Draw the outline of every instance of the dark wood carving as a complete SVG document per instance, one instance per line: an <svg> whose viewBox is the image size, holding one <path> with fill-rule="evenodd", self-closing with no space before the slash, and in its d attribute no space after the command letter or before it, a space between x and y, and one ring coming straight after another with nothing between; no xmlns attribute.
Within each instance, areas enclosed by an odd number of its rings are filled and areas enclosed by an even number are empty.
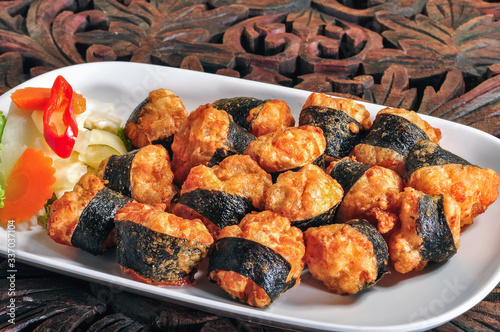
<svg viewBox="0 0 500 332"><path fill-rule="evenodd" d="M237 1L217 0L0 0L0 94L33 77L54 69L78 63L105 61L131 61L185 68L363 100L394 107L400 107L462 123L500 137L500 5L499 1L441 0L364 0L360 1L310 0ZM186 331L282 331L202 312L175 306L29 267L24 265L19 276L16 296L24 309L18 331L40 331L50 329L105 331L181 330ZM435 331L500 330L498 308L500 295L498 286L488 297L475 307L451 322L439 327ZM0 329L5 327L5 316L0 315ZM7 297L1 294L0 304L4 305ZM134 310L139 302L141 311Z"/></svg>

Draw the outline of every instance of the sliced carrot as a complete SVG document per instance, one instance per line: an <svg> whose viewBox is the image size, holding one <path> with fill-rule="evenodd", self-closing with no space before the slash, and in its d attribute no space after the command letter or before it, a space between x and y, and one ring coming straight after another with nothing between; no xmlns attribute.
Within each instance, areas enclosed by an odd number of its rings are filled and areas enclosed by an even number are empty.
<svg viewBox="0 0 500 332"><path fill-rule="evenodd" d="M55 181L53 162L51 158L44 155L43 151L39 151L32 148L27 148L23 153L14 166L5 183L5 192L4 207L0 209L0 221L5 224L10 220L27 220L38 211L42 209L47 200L52 197L53 192L52 185Z"/></svg>
<svg viewBox="0 0 500 332"><path fill-rule="evenodd" d="M20 89L14 91L11 96L11 100L21 109L28 111L40 110L44 110L49 102L51 92L51 88L31 87ZM72 103L73 107L73 114L79 114L83 113L86 109L86 100L84 96L78 93L74 92L73 93Z"/></svg>

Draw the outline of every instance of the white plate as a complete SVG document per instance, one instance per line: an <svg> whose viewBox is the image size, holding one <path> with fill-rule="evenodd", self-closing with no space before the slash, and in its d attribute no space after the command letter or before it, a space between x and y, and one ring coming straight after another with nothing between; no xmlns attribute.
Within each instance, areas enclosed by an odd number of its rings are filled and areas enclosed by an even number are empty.
<svg viewBox="0 0 500 332"><path fill-rule="evenodd" d="M204 268L197 273L196 285L179 287L157 287L133 281L122 273L111 252L101 257L95 257L81 250L57 244L48 237L42 228L16 233L15 247L17 260L87 280L113 285L120 289L258 323L306 330L346 330L393 331L429 329L444 323L465 312L483 299L500 282L500 224L497 219L500 214L500 199L464 231L458 253L449 261L444 264L429 266L423 271L402 276L395 273L386 276L374 287L357 295L348 297L331 294L307 272L303 273L302 284L284 293L268 309L257 309L232 300L215 285L206 281ZM62 74L75 89L83 93L86 97L114 103L118 113L124 119L154 88L169 88L182 98L188 111L222 97L249 96L264 99L283 99L291 107L296 117L310 92L251 81L160 66L120 62L107 62L69 66L34 78L19 86L51 86L57 75ZM441 129L443 134L441 144L445 148L484 168L491 168L500 174L500 140L483 132L451 122L423 116L430 124ZM7 254L7 231L0 227L0 254ZM0 110L9 110L11 90L0 97ZM366 104L367 109L374 115L382 106Z"/></svg>

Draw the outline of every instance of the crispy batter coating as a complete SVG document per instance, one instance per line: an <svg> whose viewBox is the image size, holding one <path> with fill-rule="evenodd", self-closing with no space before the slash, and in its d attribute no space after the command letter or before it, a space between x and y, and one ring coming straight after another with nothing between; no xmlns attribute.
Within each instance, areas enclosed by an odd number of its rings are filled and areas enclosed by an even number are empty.
<svg viewBox="0 0 500 332"><path fill-rule="evenodd" d="M272 184L271 176L266 172L253 160L249 156L243 155L234 155L225 159L218 165L212 167L208 167L201 165L192 168L186 180L182 185L181 194L197 189L203 189L221 191L249 199L255 208L263 210L265 206L265 194Z"/></svg>
<svg viewBox="0 0 500 332"><path fill-rule="evenodd" d="M402 176L404 173L404 165L405 157L399 153L391 149L362 143L357 145L356 145L350 155L350 156L355 158L358 161L371 166L375 166L375 165L390 169L395 171Z"/></svg>
<svg viewBox="0 0 500 332"><path fill-rule="evenodd" d="M361 143L361 144L356 145L350 155L355 157L358 161L371 166L376 165L391 169L403 176L405 171L405 166L404 164L405 156L398 152L392 149L384 147L370 145L370 144ZM441 131L438 129L431 126L415 112L399 108L386 108L378 112L377 117L384 114L390 114L399 116L409 121L421 129L434 142L439 143L441 136ZM386 133L389 135L395 135L395 133Z"/></svg>
<svg viewBox="0 0 500 332"><path fill-rule="evenodd" d="M336 212L336 222L346 222L353 219L364 219L376 225L379 231L383 234L387 233L397 225L400 202L400 196L403 189L403 182L400 176L395 172L389 169L378 166L373 166L366 171L356 182L345 195ZM329 174L337 162L332 162L325 173Z"/></svg>
<svg viewBox="0 0 500 332"><path fill-rule="evenodd" d="M191 168L198 165L207 165L217 149L227 149L226 145L230 121L228 114L224 111L215 109L210 103L199 107L188 116L188 120L184 122L179 131L174 137L172 148L173 153L172 168L174 172L175 181L180 184L185 180Z"/></svg>
<svg viewBox="0 0 500 332"><path fill-rule="evenodd" d="M342 200L343 190L339 183L328 175L319 167L313 164L309 164L296 172L289 171L282 173L268 191L266 195L266 202L265 206L266 210L272 211L280 214L286 217L292 222L299 220L304 220L315 217L326 212L334 207Z"/></svg>
<svg viewBox="0 0 500 332"><path fill-rule="evenodd" d="M341 110L357 121L362 125L364 129L368 129L371 127L372 123L370 118L370 114L362 104L357 103L350 99L339 98L327 95L323 93L312 93L308 98L303 106L303 110L304 109L310 106L322 106Z"/></svg>
<svg viewBox="0 0 500 332"><path fill-rule="evenodd" d="M176 187L173 183L174 176L170 166L170 159L166 150L162 145L149 145L139 149L132 161L130 171L130 175L131 195L133 199L141 203L152 204L165 204L168 210L169 209L171 201L177 191ZM109 157L101 162L97 174L99 178L103 179Z"/></svg>
<svg viewBox="0 0 500 332"><path fill-rule="evenodd" d="M59 199L54 202L51 207L50 217L47 224L48 235L56 242L64 245L72 246L71 239L80 217L84 209L100 190L104 188L105 183L95 175L88 173L83 176L75 185L73 191L67 192Z"/></svg>
<svg viewBox="0 0 500 332"><path fill-rule="evenodd" d="M250 124L249 129L250 132L257 137L273 132L281 128L292 127L295 125L295 120L288 105L282 100L275 99L273 100L268 100L263 104L250 110L247 120Z"/></svg>
<svg viewBox="0 0 500 332"><path fill-rule="evenodd" d="M266 171L270 173L275 172L279 172L304 166L314 161L321 156L322 156L326 148L326 141L320 128L311 126L302 126L298 127L281 128L274 132L258 137L256 141L251 142L245 150L244 154L249 156L253 159Z"/></svg>
<svg viewBox="0 0 500 332"><path fill-rule="evenodd" d="M416 222L419 218L419 200L421 193L413 188L406 187L402 195L402 200L400 214L400 227L392 233L388 242L389 252L391 260L396 271L403 273L422 270L427 265L428 261L423 259L421 252L423 244L423 240L417 233L417 227ZM460 242L460 208L456 201L449 195L443 195L443 203L444 213L452 234L456 249L458 249Z"/></svg>
<svg viewBox="0 0 500 332"><path fill-rule="evenodd" d="M333 224L317 227L311 227L304 232L304 236L306 244L306 251L305 258L309 271L314 278L322 282L331 292L344 295L349 294L355 294L360 291L368 284L376 281L378 274L377 262L372 242L363 234L348 224Z"/></svg>
<svg viewBox="0 0 500 332"><path fill-rule="evenodd" d="M203 223L199 220L190 220L182 218L164 211L165 207L161 204L153 205L155 206L139 203L130 203L118 210L115 216L115 220L128 220L149 228L153 231L184 239L189 239L201 243L210 245L213 243L213 239Z"/></svg>
<svg viewBox="0 0 500 332"><path fill-rule="evenodd" d="M288 219L270 211L264 211L262 212L249 214L243 219L239 225L230 226L223 229L220 234L220 237L238 237L248 239L257 242L270 248L277 252L282 256L290 263L292 267L286 282L296 279L295 285L300 284L300 276L304 266L304 261L305 249L302 232L297 227L291 227ZM271 302L270 298L262 288L258 286L250 279L230 271L212 271L211 275L211 279L216 281L219 286L226 291L229 295L253 306L264 308L268 306Z"/></svg>
<svg viewBox="0 0 500 332"><path fill-rule="evenodd" d="M425 193L431 195L446 194L451 196L459 203L461 211L461 226L472 224L474 218L481 214L498 198L499 192L500 179L497 173L490 169L484 169L471 165L467 166L455 164L423 167L412 173L407 183L407 185Z"/></svg>
<svg viewBox="0 0 500 332"><path fill-rule="evenodd" d="M150 92L147 100L147 104L143 106L138 118L137 123L127 122L124 130L126 135L131 141L134 146L141 147L151 144L157 140L169 137L177 133L183 121L187 118L188 114L180 98L174 94L171 90L165 89L158 89Z"/></svg>

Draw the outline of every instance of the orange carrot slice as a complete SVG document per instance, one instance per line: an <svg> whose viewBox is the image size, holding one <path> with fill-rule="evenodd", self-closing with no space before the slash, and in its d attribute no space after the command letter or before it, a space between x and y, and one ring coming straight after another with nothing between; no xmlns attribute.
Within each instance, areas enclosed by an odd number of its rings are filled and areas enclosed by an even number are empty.
<svg viewBox="0 0 500 332"><path fill-rule="evenodd" d="M14 91L11 96L11 100L21 109L28 111L40 110L44 110L48 105L51 93L51 88L31 87L20 89ZM79 114L83 113L86 109L86 99L80 94L73 92L72 105L74 114Z"/></svg>
<svg viewBox="0 0 500 332"><path fill-rule="evenodd" d="M32 148L27 148L23 153L14 166L5 183L5 192L4 207L0 209L0 221L5 224L10 220L27 220L42 208L48 199L52 197L53 192L52 185L55 181L53 162L51 158L44 155L43 151L39 151Z"/></svg>

